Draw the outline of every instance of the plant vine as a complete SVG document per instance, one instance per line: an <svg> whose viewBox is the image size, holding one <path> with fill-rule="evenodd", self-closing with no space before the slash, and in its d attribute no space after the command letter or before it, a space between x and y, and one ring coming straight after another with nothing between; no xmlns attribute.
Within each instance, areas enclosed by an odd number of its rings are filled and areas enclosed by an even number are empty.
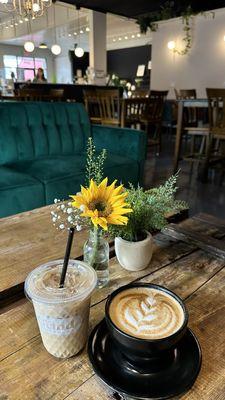
<svg viewBox="0 0 225 400"><path fill-rule="evenodd" d="M192 39L192 27L193 17L198 15L202 15L206 16L210 14L213 19L215 17L215 13L211 11L209 12L201 11L195 12L189 4L182 13L180 9L176 9L174 1L167 1L164 5L160 7L159 11L155 11L142 16L137 19L137 24L139 25L141 33L146 33L149 28L151 32L155 32L159 29L158 22L161 21L166 20L180 16L182 17L183 29L185 35L182 40L184 44L182 51L176 48L172 50L179 55L186 55L192 47L193 40Z"/></svg>

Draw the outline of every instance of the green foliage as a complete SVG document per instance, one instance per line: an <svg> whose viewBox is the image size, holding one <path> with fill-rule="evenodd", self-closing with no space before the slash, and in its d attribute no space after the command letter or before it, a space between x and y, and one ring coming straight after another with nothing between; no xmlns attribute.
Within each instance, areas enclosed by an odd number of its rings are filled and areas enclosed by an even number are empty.
<svg viewBox="0 0 225 400"><path fill-rule="evenodd" d="M205 16L210 15L213 19L215 16L215 12L206 12L202 11L198 12L194 12L191 5L186 6L181 14L180 9L176 10L174 1L166 1L163 6L160 7L159 11L155 11L144 15L137 19L137 23L140 27L141 33L146 33L148 29L154 32L158 31L158 24L157 22L181 16L184 27L183 28L185 35L183 39L184 47L182 50L174 49L174 52L180 55L184 55L188 53L192 46L192 41L191 22L193 17L200 14Z"/></svg>
<svg viewBox="0 0 225 400"><path fill-rule="evenodd" d="M167 180L164 185L159 186L159 187L144 191L145 190L139 186L136 190L131 184L128 190L127 200L134 212L130 214L127 226L109 226L109 235L113 237L119 236L128 241L139 241L143 236L143 231L147 231L151 232L157 230L161 230L167 223L166 214L172 211L175 212L175 211L179 212L183 209L187 208L187 204L183 201L175 200L174 196L177 190L176 184L178 176L178 173Z"/></svg>
<svg viewBox="0 0 225 400"><path fill-rule="evenodd" d="M96 150L92 137L88 138L87 149L86 170L86 183L88 187L90 183L91 178L92 179L98 184L103 180L104 176L104 170L103 172L104 165L107 155L106 149L103 149L100 154L96 154Z"/></svg>

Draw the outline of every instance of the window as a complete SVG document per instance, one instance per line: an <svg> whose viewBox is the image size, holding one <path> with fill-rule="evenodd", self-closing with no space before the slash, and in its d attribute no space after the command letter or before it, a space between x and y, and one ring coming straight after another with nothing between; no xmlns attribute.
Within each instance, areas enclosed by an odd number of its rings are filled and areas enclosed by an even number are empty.
<svg viewBox="0 0 225 400"><path fill-rule="evenodd" d="M46 60L43 58L25 57L9 55L5 55L3 56L4 68L4 74L5 79L12 79L13 77L12 72L14 76L18 81L22 81L33 80L38 68L43 68L46 79L47 77L47 67Z"/></svg>

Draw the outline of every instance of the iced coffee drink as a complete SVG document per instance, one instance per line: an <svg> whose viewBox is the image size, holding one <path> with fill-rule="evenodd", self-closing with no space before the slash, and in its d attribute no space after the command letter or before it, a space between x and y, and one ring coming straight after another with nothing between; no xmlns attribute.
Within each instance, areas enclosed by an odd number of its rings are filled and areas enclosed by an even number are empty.
<svg viewBox="0 0 225 400"><path fill-rule="evenodd" d="M59 288L60 277L64 260L58 260L50 262L35 269L28 276L25 282L25 292L28 298L32 301L34 308L43 343L48 352L56 357L63 358L68 358L78 353L85 345L87 338L91 295L96 285L97 279L95 271L89 266L83 262L70 260L63 288Z"/></svg>

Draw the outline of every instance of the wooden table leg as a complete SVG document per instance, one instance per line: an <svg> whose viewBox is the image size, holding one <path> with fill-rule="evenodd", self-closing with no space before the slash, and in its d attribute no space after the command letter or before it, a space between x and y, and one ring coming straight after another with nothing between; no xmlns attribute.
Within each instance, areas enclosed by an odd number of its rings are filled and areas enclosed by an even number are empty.
<svg viewBox="0 0 225 400"><path fill-rule="evenodd" d="M174 158L173 173L176 173L178 169L178 165L179 161L181 144L182 134L183 113L183 103L184 102L180 101L178 103L178 116L177 123L176 138L175 149Z"/></svg>
<svg viewBox="0 0 225 400"><path fill-rule="evenodd" d="M198 178L202 183L206 183L208 179L208 172L210 157L212 150L213 142L213 138L212 134L209 134L209 135L206 146L206 155L205 160L203 164L201 169L200 169Z"/></svg>

